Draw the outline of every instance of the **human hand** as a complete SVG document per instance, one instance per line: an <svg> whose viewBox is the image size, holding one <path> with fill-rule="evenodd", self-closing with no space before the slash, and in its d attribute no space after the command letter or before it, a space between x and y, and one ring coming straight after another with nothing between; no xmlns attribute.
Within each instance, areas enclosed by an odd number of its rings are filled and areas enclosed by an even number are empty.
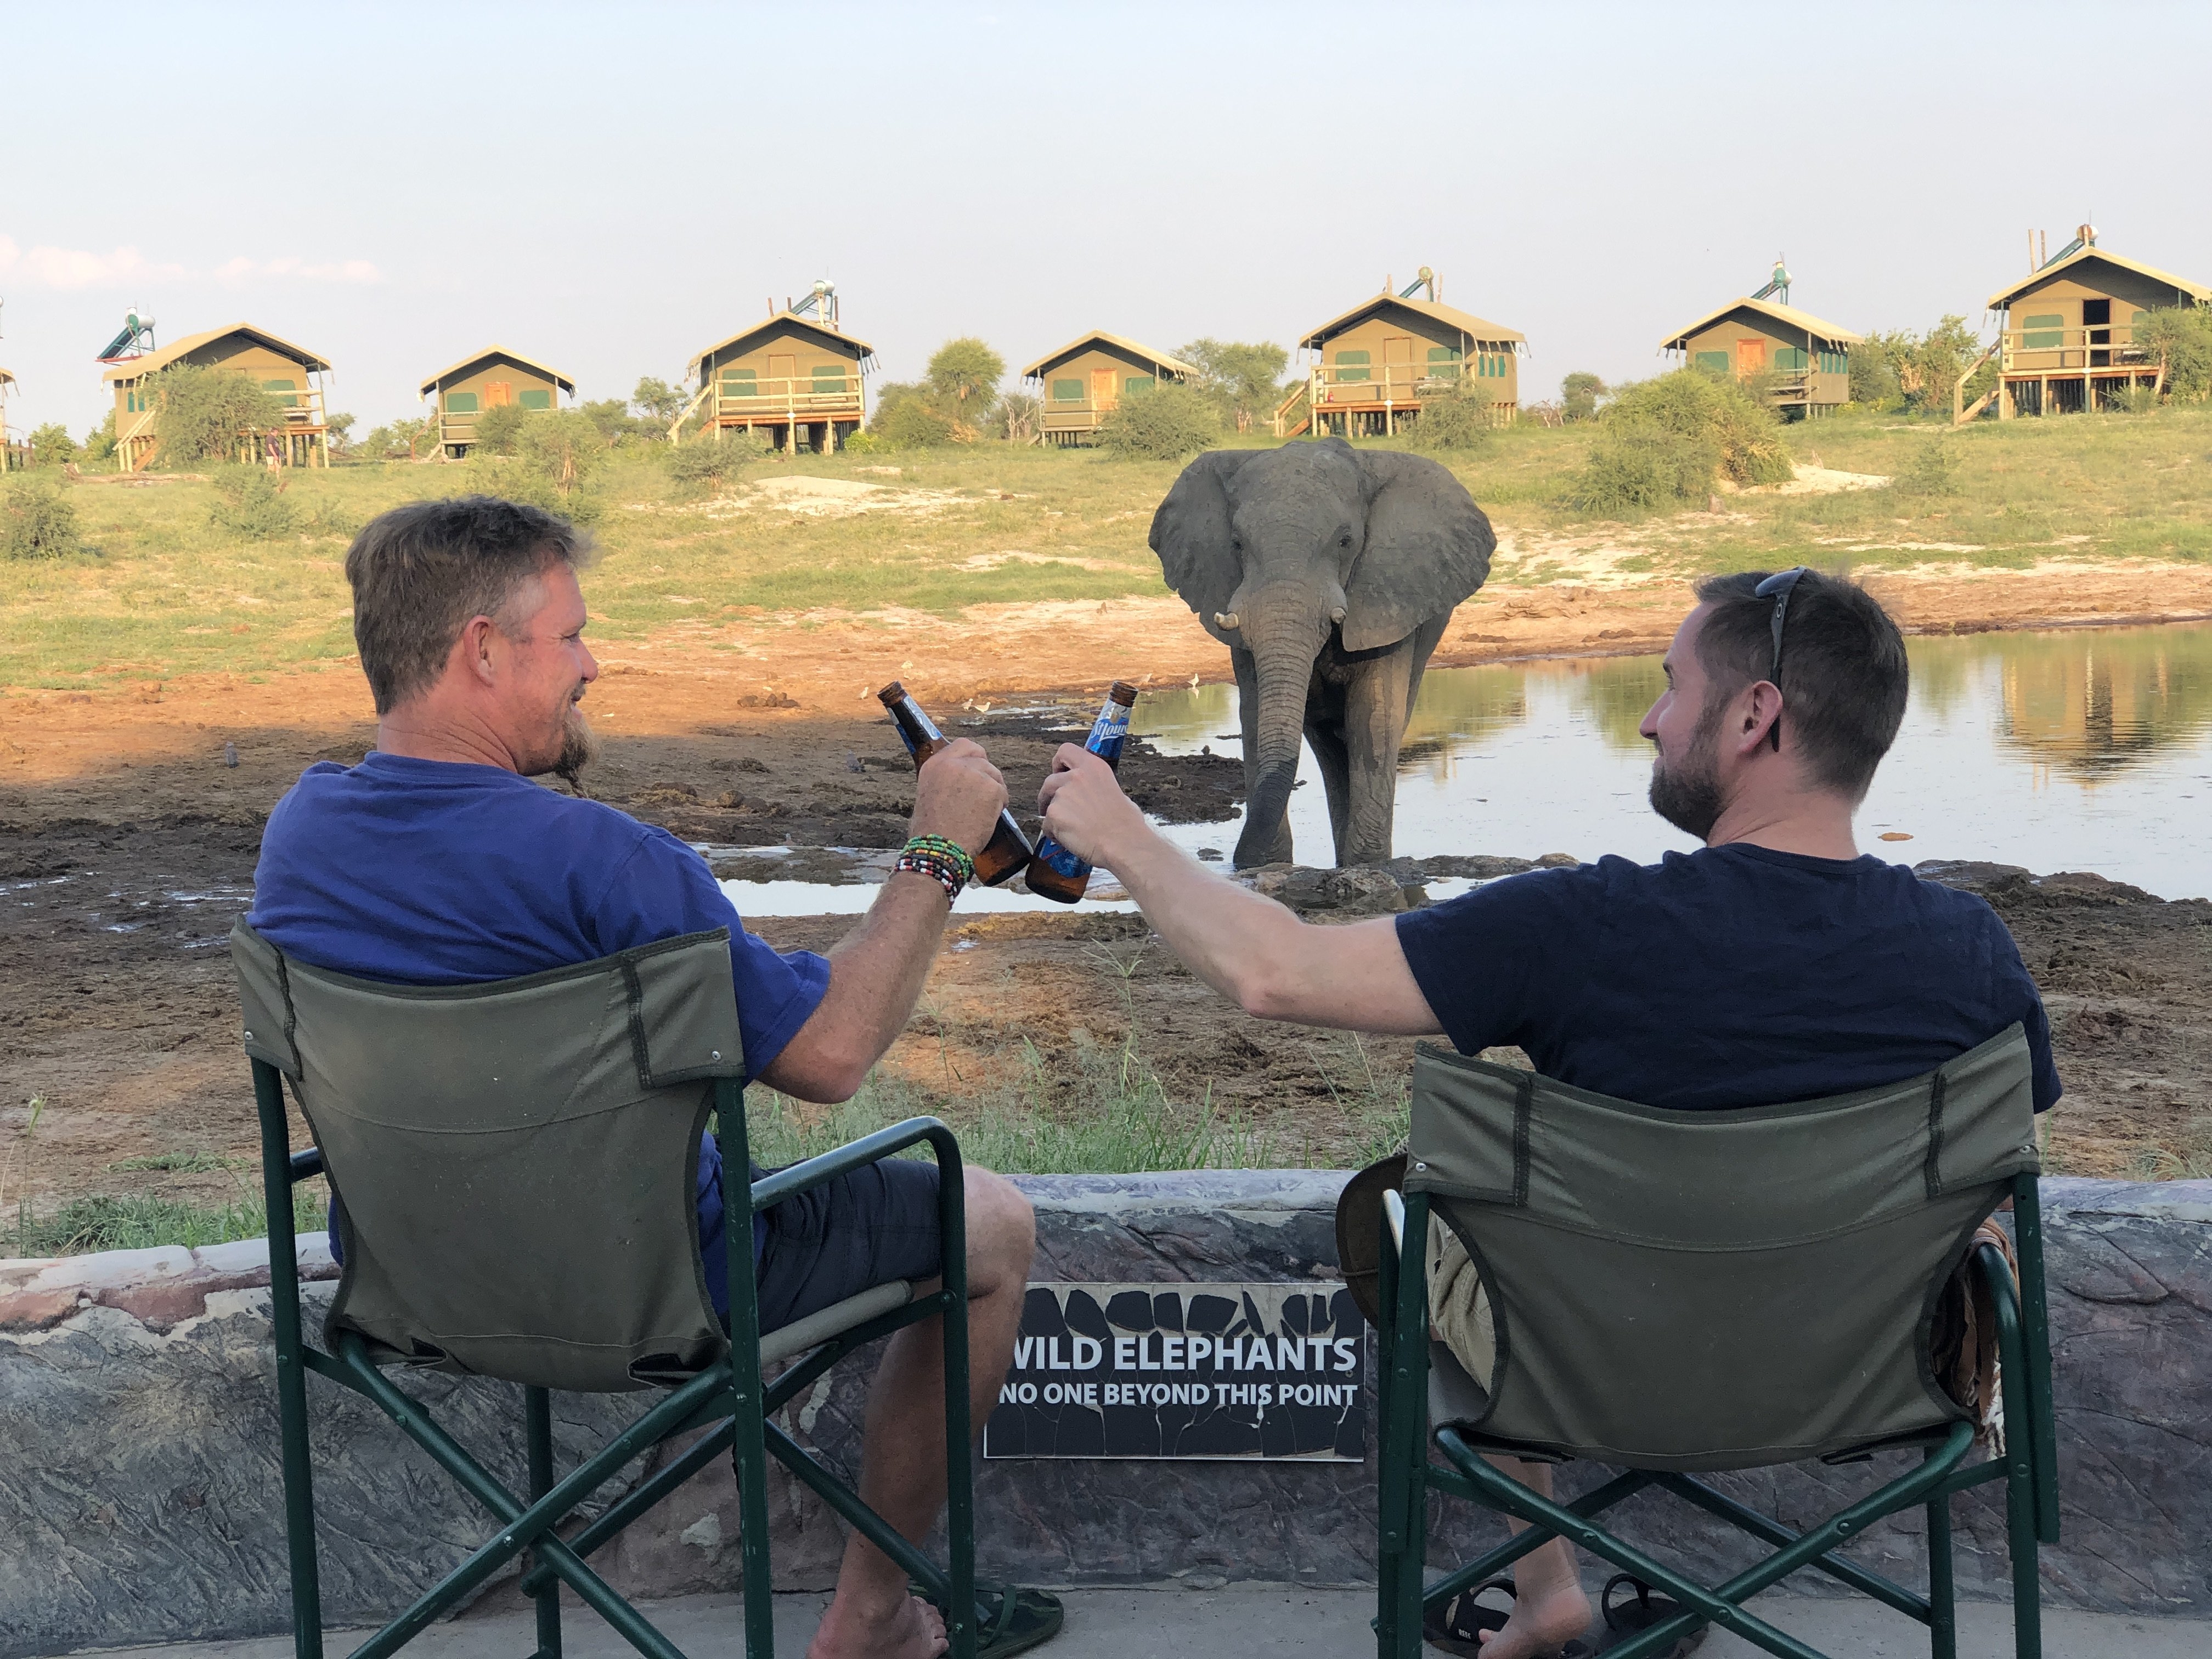
<svg viewBox="0 0 2212 1659"><path fill-rule="evenodd" d="M1055 753L1053 769L1040 788L1039 805L1047 833L1085 861L1115 866L1110 848L1125 845L1130 835L1145 833L1143 812L1121 790L1115 770L1103 760L1077 744L1063 744Z"/></svg>
<svg viewBox="0 0 2212 1659"><path fill-rule="evenodd" d="M909 835L933 835L953 840L972 856L981 852L995 831L998 816L1008 799L1003 778L978 744L968 738L957 738L929 757L919 770Z"/></svg>

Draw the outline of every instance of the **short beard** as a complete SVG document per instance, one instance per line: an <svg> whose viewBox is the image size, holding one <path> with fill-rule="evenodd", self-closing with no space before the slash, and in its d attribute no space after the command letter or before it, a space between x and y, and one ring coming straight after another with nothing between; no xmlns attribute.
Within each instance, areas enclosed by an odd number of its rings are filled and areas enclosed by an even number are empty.
<svg viewBox="0 0 2212 1659"><path fill-rule="evenodd" d="M1662 756L1656 755L1648 797L1650 808L1666 822L1703 843L1707 842L1725 805L1717 777L1717 738L1725 708L1725 702L1717 702L1699 717L1686 753L1679 763L1670 765Z"/></svg>
<svg viewBox="0 0 2212 1659"><path fill-rule="evenodd" d="M558 757L550 770L565 782L579 796L586 794L580 781L583 769L596 760L599 752L599 741L580 711L572 704L563 721L563 744Z"/></svg>

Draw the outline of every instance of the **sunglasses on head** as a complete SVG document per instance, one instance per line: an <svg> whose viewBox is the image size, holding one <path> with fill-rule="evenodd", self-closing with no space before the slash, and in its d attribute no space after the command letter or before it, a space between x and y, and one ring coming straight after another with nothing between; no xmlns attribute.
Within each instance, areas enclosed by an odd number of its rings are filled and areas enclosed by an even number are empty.
<svg viewBox="0 0 2212 1659"><path fill-rule="evenodd" d="M1771 619L1772 648L1769 678L1779 691L1785 623L1791 593L1800 580L1809 573L1807 567L1801 566L1765 577L1754 589L1755 597L1776 600ZM1778 752L1780 747L1779 714L1769 731L1773 749Z"/></svg>

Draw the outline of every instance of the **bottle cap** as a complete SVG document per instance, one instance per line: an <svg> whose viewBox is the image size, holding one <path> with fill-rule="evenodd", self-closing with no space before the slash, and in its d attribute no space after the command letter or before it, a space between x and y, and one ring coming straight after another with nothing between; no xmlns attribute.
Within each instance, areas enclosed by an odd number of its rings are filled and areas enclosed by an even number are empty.
<svg viewBox="0 0 2212 1659"><path fill-rule="evenodd" d="M895 704L905 698L906 693L901 682L894 680L880 690L877 695L880 702L888 707Z"/></svg>
<svg viewBox="0 0 2212 1659"><path fill-rule="evenodd" d="M1125 707L1133 706L1138 696L1138 688L1131 683L1117 680L1109 688L1109 696L1110 700Z"/></svg>

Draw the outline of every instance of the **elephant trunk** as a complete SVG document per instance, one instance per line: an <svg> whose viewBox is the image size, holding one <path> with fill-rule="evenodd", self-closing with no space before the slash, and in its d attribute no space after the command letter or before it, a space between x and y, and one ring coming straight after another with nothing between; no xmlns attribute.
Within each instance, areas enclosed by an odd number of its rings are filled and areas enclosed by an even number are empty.
<svg viewBox="0 0 2212 1659"><path fill-rule="evenodd" d="M1238 868L1287 859L1291 844L1285 821L1289 799L1297 780L1313 664L1321 641L1321 633L1309 618L1300 615L1257 634L1249 626L1243 635L1255 659L1257 700L1253 749L1248 757L1246 820L1235 857Z"/></svg>

